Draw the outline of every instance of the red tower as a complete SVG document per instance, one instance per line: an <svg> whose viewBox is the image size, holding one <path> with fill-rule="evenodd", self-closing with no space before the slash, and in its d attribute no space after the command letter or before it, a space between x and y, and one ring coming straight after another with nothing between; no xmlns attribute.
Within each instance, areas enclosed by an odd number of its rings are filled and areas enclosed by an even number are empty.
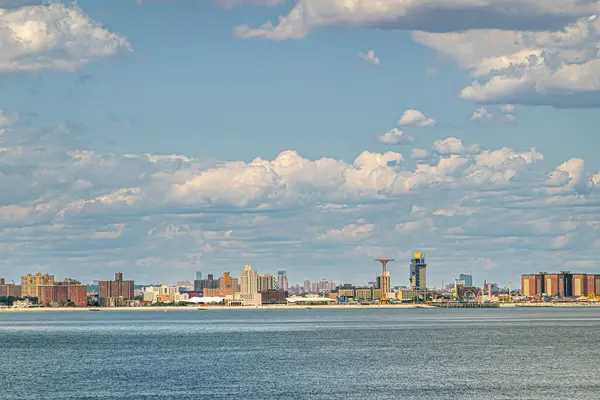
<svg viewBox="0 0 600 400"><path fill-rule="evenodd" d="M388 262L394 261L394 259L377 259L374 261L382 263L382 273L380 281L380 304L387 304L388 302L387 294L391 291L389 275L387 271L387 266Z"/></svg>

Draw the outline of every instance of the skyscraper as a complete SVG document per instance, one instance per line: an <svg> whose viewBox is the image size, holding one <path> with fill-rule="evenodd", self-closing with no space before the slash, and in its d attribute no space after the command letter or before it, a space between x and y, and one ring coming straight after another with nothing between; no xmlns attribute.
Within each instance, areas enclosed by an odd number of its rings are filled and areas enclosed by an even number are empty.
<svg viewBox="0 0 600 400"><path fill-rule="evenodd" d="M276 280L274 276L270 274L259 274L257 275L258 283L258 292L264 292L268 290L273 290L277 288L277 285Z"/></svg>
<svg viewBox="0 0 600 400"><path fill-rule="evenodd" d="M469 274L464 274L460 273L458 280L463 281L465 286L469 287L473 287L473 276Z"/></svg>
<svg viewBox="0 0 600 400"><path fill-rule="evenodd" d="M280 270L279 272L278 270L277 284L277 288L281 290L288 290L288 281L287 277L286 272L285 270Z"/></svg>
<svg viewBox="0 0 600 400"><path fill-rule="evenodd" d="M303 289L304 287L304 292L310 292L312 291L311 282L310 280L305 280L304 282Z"/></svg>
<svg viewBox="0 0 600 400"><path fill-rule="evenodd" d="M244 305L262 305L262 298L258 291L258 286L257 271L252 269L251 265L246 265L242 273L241 280L241 285L240 298Z"/></svg>
<svg viewBox="0 0 600 400"><path fill-rule="evenodd" d="M202 272L200 271L196 271L195 276L195 281L201 281L202 279Z"/></svg>
<svg viewBox="0 0 600 400"><path fill-rule="evenodd" d="M426 290L426 269L427 265L425 261L425 257L423 253L419 252L415 252L411 260L410 269L410 290Z"/></svg>

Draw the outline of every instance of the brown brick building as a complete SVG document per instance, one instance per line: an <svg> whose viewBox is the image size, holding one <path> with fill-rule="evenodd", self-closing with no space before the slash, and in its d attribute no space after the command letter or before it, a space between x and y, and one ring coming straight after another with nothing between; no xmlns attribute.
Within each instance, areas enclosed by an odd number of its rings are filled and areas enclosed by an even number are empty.
<svg viewBox="0 0 600 400"><path fill-rule="evenodd" d="M21 297L21 285L10 284L6 284L4 278L0 278L0 297Z"/></svg>
<svg viewBox="0 0 600 400"><path fill-rule="evenodd" d="M270 289L272 290L268 290L260 292L261 296L262 304L286 304L286 299L288 296L288 291L286 290Z"/></svg>
<svg viewBox="0 0 600 400"><path fill-rule="evenodd" d="M116 272L114 281L98 281L98 300L101 306L113 306L118 305L125 301L134 300L134 281L130 280L123 280L123 274L119 272Z"/></svg>
<svg viewBox="0 0 600 400"><path fill-rule="evenodd" d="M67 279L63 282L56 282L52 285L48 285L40 286L40 303L44 306L48 306L56 304L62 306L72 303L77 307L85 307L88 305L87 298L87 287L79 282L71 279Z"/></svg>
<svg viewBox="0 0 600 400"><path fill-rule="evenodd" d="M533 274L522 275L521 280L521 288L523 296L532 297L539 297L543 295L550 297L577 297L600 294L600 275L594 274L575 274L568 271L563 271L559 273L552 273L540 272Z"/></svg>

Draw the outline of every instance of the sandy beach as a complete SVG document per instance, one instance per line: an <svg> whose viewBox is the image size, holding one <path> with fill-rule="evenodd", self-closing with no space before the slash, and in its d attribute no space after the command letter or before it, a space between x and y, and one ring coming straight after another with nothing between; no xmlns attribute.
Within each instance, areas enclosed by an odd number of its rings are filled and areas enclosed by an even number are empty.
<svg viewBox="0 0 600 400"><path fill-rule="evenodd" d="M195 306L183 307L172 307L168 306L152 307L125 307L105 308L97 307L75 308L43 308L39 307L23 308L0 308L0 312L72 312L105 311L109 312L118 311L196 311L200 310L205 311L228 310L232 311L237 310L289 310L312 309L404 309L427 308L435 308L437 307L426 305L415 305L411 304L401 305L322 305L308 306L268 305L256 307L257 306L215 306L199 307Z"/></svg>
<svg viewBox="0 0 600 400"><path fill-rule="evenodd" d="M314 305L308 306L268 305L256 307L257 306L215 306L199 307L195 306L183 307L166 306L154 307L126 307L104 308L97 307L75 308L43 308L39 307L23 308L0 308L0 313L5 312L78 312L99 311L108 312L131 311L205 311L266 310L291 310L314 309L418 309L434 309L439 307L428 305L402 304L390 304L388 305ZM541 307L600 307L600 303L562 303L550 304L546 303L538 304L516 304L500 304L500 308Z"/></svg>

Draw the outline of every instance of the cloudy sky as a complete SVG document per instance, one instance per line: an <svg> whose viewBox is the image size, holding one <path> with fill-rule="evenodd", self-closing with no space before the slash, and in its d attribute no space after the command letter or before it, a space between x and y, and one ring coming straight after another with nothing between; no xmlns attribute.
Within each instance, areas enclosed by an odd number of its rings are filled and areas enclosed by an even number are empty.
<svg viewBox="0 0 600 400"><path fill-rule="evenodd" d="M391 257L392 285L406 284L411 252L424 250L429 260L429 286L437 286L462 272L473 273L478 284L484 279L517 286L520 274L545 270L600 271L600 0L93 0L45 2L30 0L0 0L0 276L17 280L21 274L40 270L89 282L110 277L117 269L139 282L172 282L193 278L195 271L238 274L247 262L263 273L286 269L291 282L325 279L358 284L373 280L378 268L373 257Z"/></svg>

